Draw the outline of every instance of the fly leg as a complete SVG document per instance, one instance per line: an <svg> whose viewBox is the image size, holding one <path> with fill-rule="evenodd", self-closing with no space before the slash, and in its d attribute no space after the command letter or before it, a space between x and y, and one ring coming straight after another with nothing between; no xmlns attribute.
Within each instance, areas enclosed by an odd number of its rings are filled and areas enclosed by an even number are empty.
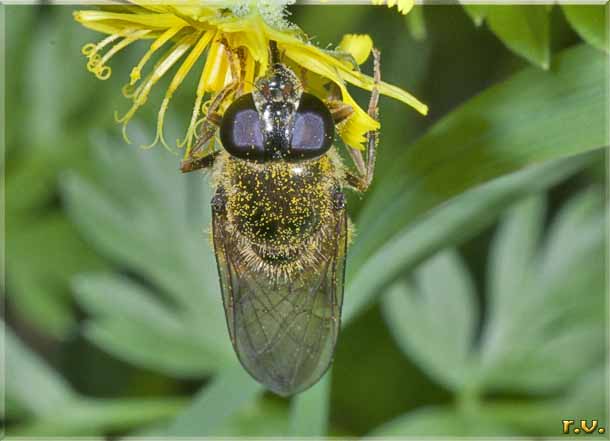
<svg viewBox="0 0 610 441"><path fill-rule="evenodd" d="M350 105L338 100L336 101L332 100L327 102L327 104L335 125L339 124L348 118L353 114L354 110Z"/></svg>
<svg viewBox="0 0 610 441"><path fill-rule="evenodd" d="M346 199L344 194L339 186L336 187L332 189L331 198L333 206L334 209L338 211L343 210L345 209L347 204Z"/></svg>
<svg viewBox="0 0 610 441"><path fill-rule="evenodd" d="M213 159L216 155L214 150L201 155L210 140L214 137L219 126L222 118L217 111L227 97L233 92L236 87L236 83L230 83L222 89L213 99L209 107L202 125L199 137L195 146L187 153L187 158L182 161L180 165L180 170L184 173L189 172L213 165ZM211 161L207 161L206 158L211 158Z"/></svg>
<svg viewBox="0 0 610 441"><path fill-rule="evenodd" d="M335 125L338 125L349 118L354 112L352 106L341 101L341 93L339 87L334 83L329 87L331 87L327 104ZM362 155L359 151L348 147L348 152L358 171L361 176L364 176L366 168ZM350 187L354 187L354 185L349 182Z"/></svg>
<svg viewBox="0 0 610 441"><path fill-rule="evenodd" d="M187 154L187 158L181 162L180 169L184 173L212 166L217 153L215 150L202 154L210 140L214 137L221 122L222 116L218 112L225 100L235 93L241 93L243 76L245 72L245 60L242 54L234 52L229 46L227 41L223 39L222 43L228 58L231 72L232 81L217 93L211 102L204 118L197 143Z"/></svg>
<svg viewBox="0 0 610 441"><path fill-rule="evenodd" d="M213 151L209 152L203 156L182 161L181 164L180 169L182 173L186 173L197 170L202 169L206 169L212 167L220 151Z"/></svg>
<svg viewBox="0 0 610 441"><path fill-rule="evenodd" d="M366 149L365 151L366 157L364 158L361 151L349 148L348 150L356 167L358 174L346 173L345 181L347 185L361 192L366 191L370 185L373 179L375 166L377 145L378 145L378 131L371 131L367 133ZM381 81L380 58L380 53L378 49L373 48L374 66L374 79L375 85L372 90L368 108L368 112L369 116L378 121L379 113L378 105L379 99L379 91L377 86Z"/></svg>
<svg viewBox="0 0 610 441"><path fill-rule="evenodd" d="M327 101L326 103L335 124L336 125L340 124L352 115L354 111L352 106L341 101L341 92L339 88L335 83L331 83Z"/></svg>
<svg viewBox="0 0 610 441"><path fill-rule="evenodd" d="M224 214L226 207L226 194L225 190L223 186L218 186L214 195L212 198L211 203L212 209L215 214Z"/></svg>

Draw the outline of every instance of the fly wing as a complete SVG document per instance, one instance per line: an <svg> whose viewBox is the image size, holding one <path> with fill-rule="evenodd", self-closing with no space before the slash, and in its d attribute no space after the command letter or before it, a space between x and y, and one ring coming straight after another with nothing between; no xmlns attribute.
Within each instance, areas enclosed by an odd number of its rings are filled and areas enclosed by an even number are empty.
<svg viewBox="0 0 610 441"><path fill-rule="evenodd" d="M331 363L340 326L340 319L343 296L344 274L347 240L347 218L345 210L337 210L324 227L330 233L321 241L317 251L318 261L314 268L293 272L290 277L271 277L265 271L255 267L245 258L233 235L228 232L225 214L213 213L213 229L214 243L228 328L234 348L242 364L251 375L276 393L286 396L303 390L314 384L324 373Z"/></svg>

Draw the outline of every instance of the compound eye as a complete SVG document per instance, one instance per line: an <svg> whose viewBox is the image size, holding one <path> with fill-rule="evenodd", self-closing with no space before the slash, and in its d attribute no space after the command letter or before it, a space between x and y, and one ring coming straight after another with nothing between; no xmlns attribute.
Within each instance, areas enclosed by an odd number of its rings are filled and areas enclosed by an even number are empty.
<svg viewBox="0 0 610 441"><path fill-rule="evenodd" d="M220 127L220 137L224 148L233 156L243 159L258 161L264 160L264 144L263 135L260 127L259 116L253 100L252 94L246 94L237 99L228 107L223 116Z"/></svg>
<svg viewBox="0 0 610 441"><path fill-rule="evenodd" d="M303 92L299 105L295 119L292 135L290 159L308 159L317 157L325 153L331 147L334 137L334 122L331 113L323 102L318 98L313 95Z"/></svg>

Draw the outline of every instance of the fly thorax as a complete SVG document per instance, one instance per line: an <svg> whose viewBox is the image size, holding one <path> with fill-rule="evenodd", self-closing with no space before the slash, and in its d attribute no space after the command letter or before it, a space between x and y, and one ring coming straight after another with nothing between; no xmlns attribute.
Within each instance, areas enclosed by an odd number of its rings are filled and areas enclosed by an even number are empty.
<svg viewBox="0 0 610 441"><path fill-rule="evenodd" d="M324 173L324 166L320 163L328 163L328 159L324 157L317 160L299 163L290 163L279 161L266 164L253 164L246 161L231 161L231 176L232 190L228 196L228 214L235 229L249 241L257 254L264 254L264 257L290 258L292 252L298 249L319 231L321 220L331 211L331 183Z"/></svg>
<svg viewBox="0 0 610 441"><path fill-rule="evenodd" d="M271 158L277 160L285 158L289 154L291 135L294 127L295 109L293 105L289 103L272 103L264 106L260 114L265 151L269 154Z"/></svg>
<svg viewBox="0 0 610 441"><path fill-rule="evenodd" d="M260 118L261 133L264 139L264 149L269 160L280 160L288 156L290 148L290 143L297 109L303 92L300 81L292 71L282 64L274 64L267 75L257 80L255 89L252 94L254 103Z"/></svg>

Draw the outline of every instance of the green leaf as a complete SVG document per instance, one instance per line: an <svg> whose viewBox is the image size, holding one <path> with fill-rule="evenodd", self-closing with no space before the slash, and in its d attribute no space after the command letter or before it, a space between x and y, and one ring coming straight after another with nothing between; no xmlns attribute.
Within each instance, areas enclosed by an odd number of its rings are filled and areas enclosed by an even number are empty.
<svg viewBox="0 0 610 441"><path fill-rule="evenodd" d="M549 72L529 67L501 84L489 88L440 120L417 142L395 158L394 166L378 177L378 181L356 223L361 232L368 231L375 234L359 234L350 250L350 263L348 267L348 281L361 272L364 262L385 244L393 241L397 233L433 208L469 189L495 178L534 164L574 155L607 146L607 61L604 55L585 45L564 51L555 60L555 69ZM354 298L351 294L345 298L348 309Z"/></svg>
<svg viewBox="0 0 610 441"><path fill-rule="evenodd" d="M5 338L0 340L7 346L0 349L6 356L6 395L10 402L31 413L37 417L30 422L11 427L8 434L12 436L42 436L95 435L110 431L125 430L138 425L172 416L184 406L184 400L175 398L103 400L83 398L75 393L66 382L33 352L29 349L2 323Z"/></svg>
<svg viewBox="0 0 610 441"><path fill-rule="evenodd" d="M83 333L89 340L115 357L145 368L174 377L183 378L200 378L216 371L227 364L224 353L221 357L184 332L182 336L168 330L160 329L150 326L113 319L105 318L86 323Z"/></svg>
<svg viewBox="0 0 610 441"><path fill-rule="evenodd" d="M540 196L534 196L520 203L501 225L492 245L490 256L490 265L488 283L490 294L489 316L491 320L499 320L510 319L512 304L518 296L525 295L524 285L527 281L538 250L545 212L545 199Z"/></svg>
<svg viewBox="0 0 610 441"><path fill-rule="evenodd" d="M608 427L603 415L607 415L606 387L607 367L603 366L590 371L582 377L566 384L565 393L557 398L538 400L507 400L487 401L465 413L458 408L444 407L429 407L404 414L382 425L369 435L374 436L414 436L418 434L425 436L472 436L476 435L488 437L494 435L514 436L533 435L543 436L558 432L557 423L568 416L587 415L600 415L600 427Z"/></svg>
<svg viewBox="0 0 610 441"><path fill-rule="evenodd" d="M116 318L121 321L139 322L150 322L159 329L171 332L179 332L183 330L182 324L177 316L168 305L164 305L161 301L156 299L152 292L123 276L110 274L82 274L73 279L73 285L76 297L82 307L86 309L91 315L107 318Z"/></svg>
<svg viewBox="0 0 610 441"><path fill-rule="evenodd" d="M601 361L605 350L603 345L591 343L603 340L605 318L603 313L604 283L603 235L606 226L598 192L588 191L579 195L563 207L552 225L545 248L539 249L539 233L544 222L544 203L539 199L529 199L517 206L501 228L493 245L494 261L492 267L490 286L494 288L490 302L492 306L483 334L480 357L471 357L468 352L476 321L471 312L476 309L472 303L463 299L468 285L449 275L442 265L432 266L432 259L414 272L418 287L404 282L395 284L384 299L383 310L392 332L401 347L431 378L456 390L465 386L474 391L516 390L530 392L546 392L556 390ZM566 358L565 348L578 348L578 356ZM429 275L422 281L422 272L427 270ZM442 303L445 294L449 303Z"/></svg>
<svg viewBox="0 0 610 441"><path fill-rule="evenodd" d="M96 184L73 173L62 182L69 214L87 239L108 257L152 283L166 302L175 305L175 312L188 331L192 341L198 340L208 354L219 354L218 361L233 359L232 349L226 328L214 256L206 232L209 227L209 209L210 191L207 182L198 173L188 177L177 172L178 158L161 149L151 152L125 147L122 143L99 137L95 154L98 177ZM113 333L134 330L134 323L127 325L112 325ZM139 326L141 336L133 336L140 341L150 341L147 327ZM140 353L134 348L134 358L142 358Z"/></svg>
<svg viewBox="0 0 610 441"><path fill-rule="evenodd" d="M590 245L582 240L586 230L586 226L597 222L597 216L603 209L604 203L598 188L590 190L582 192L565 203L560 213L550 227L542 259L544 263L542 270L544 276L553 279L563 274L567 267L578 259L578 251L583 249L583 244L586 251ZM593 234L597 233L596 227L593 225Z"/></svg>
<svg viewBox="0 0 610 441"><path fill-rule="evenodd" d="M74 227L60 213L54 213L36 220L30 220L26 217L9 218L6 244L8 280L8 298L16 313L26 320L30 324L57 338L62 338L73 329L75 319L69 289L69 280L76 272L102 269L106 265L83 241Z"/></svg>
<svg viewBox="0 0 610 441"><path fill-rule="evenodd" d="M95 88L90 86L96 81L85 68L80 48L89 31L74 25L71 9L65 6L20 8L14 5L7 8L7 43L10 49L11 61L7 67L7 109L12 109L7 114L7 124L6 128L11 164L7 172L7 209L13 215L26 209L49 209L45 205L57 190L57 176L60 170L77 166L82 171L88 164L87 150L82 148L87 138L87 127L93 120L97 126L111 118L106 109L110 106L107 101L112 94L106 93L122 84L122 79L114 78L102 83L98 81Z"/></svg>
<svg viewBox="0 0 610 441"><path fill-rule="evenodd" d="M417 41L421 41L425 39L427 35L426 24L424 15L423 10L423 6L416 5L412 9L405 17L407 24L409 32L412 38Z"/></svg>
<svg viewBox="0 0 610 441"><path fill-rule="evenodd" d="M463 4L462 6L466 12L472 19L476 26L480 26L484 23L485 17L486 19L488 9L492 6L489 5L473 4Z"/></svg>
<svg viewBox="0 0 610 441"><path fill-rule="evenodd" d="M521 400L507 400L487 402L478 409L477 418L482 421L489 421L495 423L507 425L517 430L522 434L528 434L532 436L543 436L558 433L557 422L568 417L598 415L600 427L608 427L605 415L607 415L607 366L603 364L588 371L583 375L566 383L560 396L546 399L525 401Z"/></svg>
<svg viewBox="0 0 610 441"><path fill-rule="evenodd" d="M450 407L435 406L426 408L405 414L381 426L369 435L375 437L419 436L434 437L487 436L499 435L506 436L516 434L507 427L497 423L471 415L465 415Z"/></svg>
<svg viewBox="0 0 610 441"><path fill-rule="evenodd" d="M608 30L608 14L609 6L607 2L605 5L590 5L562 4L561 6L567 20L574 29L586 42L599 49L607 53L610 52L610 48Z"/></svg>
<svg viewBox="0 0 610 441"><path fill-rule="evenodd" d="M605 351L602 346L590 343L603 340L605 318L603 313L604 295L604 252L603 241L606 225L601 204L591 204L592 199L602 200L598 194L584 192L562 208L550 229L545 247L536 253L525 268L523 262L513 263L509 259L522 260L524 255L510 252L514 245L503 234L497 238L494 247L498 255L505 255L503 272L493 274L504 280L508 278L504 273L507 269L516 268L515 278L521 278L523 282L508 299L492 299L493 308L484 329L481 346L479 382L489 389L520 390L531 392L546 392L560 389L568 382L601 360ZM542 225L532 226L535 217L541 224L544 219L531 206L520 205L502 230L507 232L519 218L530 226L520 232L530 237L530 231L540 229ZM578 356L566 357L565 348L576 348ZM519 242L526 243L531 239L527 238ZM495 290L494 296L503 292ZM500 268L497 262L493 268Z"/></svg>
<svg viewBox="0 0 610 441"><path fill-rule="evenodd" d="M416 222L409 224L368 259L366 263L349 280L346 290L349 294L343 313L344 320L349 321L368 305L387 283L396 278L404 271L420 262L441 248L459 244L494 222L511 202L548 188L581 168L591 160L590 155L561 161L554 161L545 165L531 168L493 181L457 197L425 214Z"/></svg>
<svg viewBox="0 0 610 441"><path fill-rule="evenodd" d="M200 391L185 410L175 418L163 434L164 437L196 436L201 437L217 435L229 417L233 416L262 392L262 386L249 376L240 364L236 363L223 369L213 380L211 384Z"/></svg>
<svg viewBox="0 0 610 441"><path fill-rule="evenodd" d="M550 59L550 17L547 5L517 5L505 6L496 5L487 7L486 16L488 26L509 49L531 62L543 68L548 70Z"/></svg>
<svg viewBox="0 0 610 441"><path fill-rule="evenodd" d="M430 306L424 301L431 296L420 288L401 282L394 285L384 302L384 312L399 343L423 370L440 381L452 375L469 382L467 390L459 391L455 408L431 408L408 413L385 424L373 432L373 436L426 435L485 435L546 434L553 430L545 421L600 411L584 404L590 400L599 404L606 390L604 376L595 375L583 386L574 382L582 377L589 377L608 355L604 342L607 312L590 314L604 309L605 292L604 234L607 228L601 194L594 190L587 190L575 196L562 207L552 224L543 248L540 239L544 223L544 200L540 197L527 198L513 208L500 228L492 245L493 260L490 273L491 313L487 318L481 341L480 356L470 358L470 372L460 369L460 361L441 360L456 345L446 336L448 348L437 341L437 336L455 329L445 312L456 308ZM536 401L513 401L501 398L480 400L498 391L530 393L559 392L558 398ZM447 290L459 300L460 285L439 271L431 272L429 277L435 284L459 287ZM415 278L421 278L420 272L434 260L425 263L415 271ZM435 321L427 312L436 312ZM566 351L573 351L575 356L566 356ZM517 281L510 280L511 271Z"/></svg>
<svg viewBox="0 0 610 441"><path fill-rule="evenodd" d="M329 413L331 377L330 372L327 372L318 383L308 390L294 397L291 402L290 423L290 436L297 437L323 437L327 435Z"/></svg>
<svg viewBox="0 0 610 441"><path fill-rule="evenodd" d="M139 399L129 398L100 400L92 399L82 400L74 404L57 408L49 415L30 424L16 427L9 431L9 435L23 437L74 436L87 436L124 431L143 424L161 421L173 416L184 407L185 399L168 397L160 399Z"/></svg>
<svg viewBox="0 0 610 441"><path fill-rule="evenodd" d="M608 417L609 395L608 387L609 369L607 359L594 368L584 374L569 385L567 393L556 401L555 410L556 415L600 415L600 427L608 427L607 415Z"/></svg>
<svg viewBox="0 0 610 441"><path fill-rule="evenodd" d="M19 38L25 29L34 29L36 22L35 8L3 5L2 18L5 25L3 39L6 48L3 59L5 87L3 89L6 109L8 104L18 102L22 91L20 83L23 79L24 68L31 43L31 39L25 38ZM4 112L5 123L7 128L20 126L24 120L23 115L29 110L24 106L13 106L10 112ZM6 156L10 157L18 146L22 136L19 130L4 130L6 136L5 145ZM12 60L7 64L5 60Z"/></svg>
<svg viewBox="0 0 610 441"><path fill-rule="evenodd" d="M87 31L75 26L69 9L64 6L52 7L6 7L8 64L6 74L6 96L7 120L6 129L8 164L6 172L7 246L7 280L11 306L20 318L37 330L58 339L65 339L73 329L75 316L68 289L68 280L74 273L85 270L98 270L103 268L103 261L85 245L73 227L65 219L57 201L57 176L65 168L76 168L85 174L88 164L86 149L82 148L86 138L86 123L96 119L104 101L99 98L111 96L103 92L110 84L96 88L88 93L81 93L85 87L84 80L92 80L83 65L79 40Z"/></svg>
<svg viewBox="0 0 610 441"><path fill-rule="evenodd" d="M310 35L315 35L317 40L322 47L329 43L336 45L338 41L337 37L352 32L356 23L365 22L370 16L370 10L366 8L348 7L350 8L340 8L341 13L335 14L329 14L324 12L318 7L309 5L306 7L300 7L298 19L298 24L301 29L306 29Z"/></svg>
<svg viewBox="0 0 610 441"><path fill-rule="evenodd" d="M2 321L1 325L4 333L4 338L0 339L0 345L7 345L0 348L0 352L4 353L6 358L6 371L5 384L7 397L21 407L38 416L47 415L53 415L56 410L75 401L77 397L65 380L57 374L41 359L21 342Z"/></svg>
<svg viewBox="0 0 610 441"><path fill-rule="evenodd" d="M157 300L152 292L120 276L102 275L79 276L75 284L75 290L79 303L96 318L86 323L84 334L93 342L115 356L143 367L178 377L201 377L214 371L230 361L225 353L212 353L181 320L178 311L173 311L166 305Z"/></svg>
<svg viewBox="0 0 610 441"><path fill-rule="evenodd" d="M83 149L75 150L73 144L66 144L58 140L61 148L39 152L27 146L23 146L21 158L11 160L6 179L6 226L7 280L9 300L20 317L34 327L59 339L64 338L69 334L74 323L72 303L69 294L69 278L77 272L99 270L105 267L104 261L87 245L74 227L55 204L57 175L63 167L74 167L83 170L80 159L85 156ZM75 131L74 138L79 137Z"/></svg>
<svg viewBox="0 0 610 441"><path fill-rule="evenodd" d="M81 49L84 41L91 37L89 31L79 26L75 26L71 8L64 6L56 6L48 9L38 8L40 16L25 39L30 41L30 50L24 54L25 64L20 76L14 79L22 90L18 105L27 108L27 116L23 121L35 121L31 130L21 130L21 142L29 149L36 149L37 153L58 151L56 143L69 133L68 138L73 138L75 133L82 138L81 127L87 127L94 120L99 127L100 121L108 121L112 116L105 112L109 106L109 99L116 95L107 92L121 86L123 80L116 74L106 82L99 82L87 71Z"/></svg>
<svg viewBox="0 0 610 441"><path fill-rule="evenodd" d="M391 287L383 302L383 312L391 332L399 345L408 355L417 361L422 370L440 383L456 391L462 388L468 376L469 355L473 344L477 321L474 286L469 274L459 256L453 252L444 251L424 263L414 273L416 284L398 283Z"/></svg>
<svg viewBox="0 0 610 441"><path fill-rule="evenodd" d="M217 436L234 438L241 437L252 438L263 437L267 438L284 436L288 433L290 420L287 408L283 404L269 398L262 397L249 403L241 410L234 415L226 419L225 423L218 430Z"/></svg>

